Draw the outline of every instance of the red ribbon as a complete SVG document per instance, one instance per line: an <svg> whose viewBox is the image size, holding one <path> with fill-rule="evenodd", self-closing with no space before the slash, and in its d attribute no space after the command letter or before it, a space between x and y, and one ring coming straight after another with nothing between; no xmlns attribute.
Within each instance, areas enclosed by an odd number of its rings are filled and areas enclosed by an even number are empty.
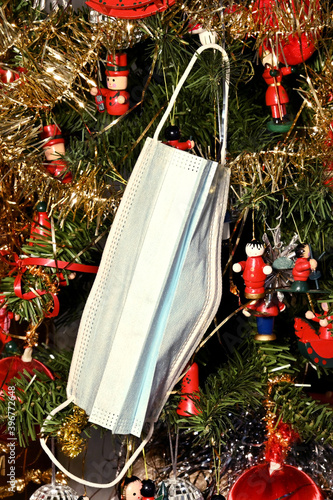
<svg viewBox="0 0 333 500"><path fill-rule="evenodd" d="M66 261L61 261L44 258L31 257L20 259L17 254L13 254L15 263L7 261L4 256L10 252L0 251L0 259L4 261L8 264L15 267L18 271L18 273L14 280L14 291L16 296L25 300L30 300L48 293L52 296L54 303L53 310L45 315L45 317L56 317L59 313L60 306L59 304L59 300L56 294L42 290L36 290L24 293L22 291L21 284L22 276L27 269L27 265L40 265L46 267L51 267L59 269L65 269L70 271L74 271L92 273L96 274L98 270L98 266L86 265L84 264L70 263ZM9 273L12 274L14 269Z"/></svg>

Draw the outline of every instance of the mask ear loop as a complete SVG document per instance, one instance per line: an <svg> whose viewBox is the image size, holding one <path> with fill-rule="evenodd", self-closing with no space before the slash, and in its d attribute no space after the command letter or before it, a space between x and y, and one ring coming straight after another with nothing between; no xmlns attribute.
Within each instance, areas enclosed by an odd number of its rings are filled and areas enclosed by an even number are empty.
<svg viewBox="0 0 333 500"><path fill-rule="evenodd" d="M211 44L204 45L198 48L192 57L187 67L177 85L171 98L167 108L164 113L159 123L153 136L154 140L158 140L158 137L168 117L171 112L176 99L180 91L192 68L197 60L198 55L205 50L210 49L214 49L220 51L222 54L222 58L226 65L226 82L225 89L226 95L225 102L227 99L228 85L230 73L229 59L225 50L219 45L213 43L209 43ZM223 135L226 139L226 133L227 121L225 118L223 128ZM225 114L228 111L224 105L224 107ZM221 162L224 160L224 155L222 154Z"/></svg>
<svg viewBox="0 0 333 500"><path fill-rule="evenodd" d="M104 484L96 483L91 482L83 479L73 474L66 469L56 458L46 443L46 438L40 438L40 443L42 448L48 456L58 469L62 471L67 476L71 479L76 481L83 485L88 486L94 488L110 488L116 485L124 476L129 468L139 455L152 436L154 429L154 423L151 421L149 430L147 435L131 457L125 464L123 468L112 482ZM71 397L63 403L50 412L50 413L46 419L40 432L43 433L45 425L52 417L66 407L71 403L74 402L74 397Z"/></svg>

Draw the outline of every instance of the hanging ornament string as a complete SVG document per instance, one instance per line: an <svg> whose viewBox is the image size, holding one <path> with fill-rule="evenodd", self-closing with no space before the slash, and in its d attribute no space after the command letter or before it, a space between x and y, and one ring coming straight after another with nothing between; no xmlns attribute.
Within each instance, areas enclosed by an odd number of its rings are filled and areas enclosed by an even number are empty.
<svg viewBox="0 0 333 500"><path fill-rule="evenodd" d="M168 424L168 433L169 441L170 453L172 468L174 479L178 478L177 477L177 459L178 455L179 437L179 429L177 425L176 430L175 445L173 448L172 437L170 427Z"/></svg>

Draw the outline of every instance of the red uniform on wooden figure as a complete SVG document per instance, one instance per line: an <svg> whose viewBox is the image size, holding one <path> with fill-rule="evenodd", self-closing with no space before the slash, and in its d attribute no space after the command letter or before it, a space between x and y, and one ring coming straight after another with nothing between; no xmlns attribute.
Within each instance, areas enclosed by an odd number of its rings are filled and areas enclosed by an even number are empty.
<svg viewBox="0 0 333 500"><path fill-rule="evenodd" d="M239 272L243 271L243 277L245 284L245 297L251 299L258 299L264 297L265 293L265 289L264 286L267 275L272 274L272 267L265 263L262 257L265 249L263 243L253 240L246 245L246 255L248 256L248 260L233 264L233 272Z"/></svg>
<svg viewBox="0 0 333 500"><path fill-rule="evenodd" d="M97 87L93 87L90 91L92 96L102 95L105 99L106 109L109 114L115 116L119 116L124 114L128 111L130 94L125 89L127 88L129 71L127 65L127 53L116 53L115 55L110 54L107 59L107 67L106 71L107 81L107 89L98 89Z"/></svg>
<svg viewBox="0 0 333 500"><path fill-rule="evenodd" d="M292 74L292 66L285 66L279 67L278 63L274 64L274 55L268 50L263 53L262 62L265 68L264 70L263 77L268 87L266 91L265 100L267 106L270 106L273 121L268 123L268 129L272 131L277 131L286 132L291 126L291 122L288 115L286 106L289 101L288 95L281 83L283 76Z"/></svg>
<svg viewBox="0 0 333 500"><path fill-rule="evenodd" d="M258 333L254 336L255 340L266 341L271 341L276 339L275 333L273 333L274 323L274 319L280 312L284 311L286 307L284 303L279 300L277 294L269 293L266 297L252 302L243 310L243 314L248 317L252 314L256 317Z"/></svg>
<svg viewBox="0 0 333 500"><path fill-rule="evenodd" d="M45 165L48 172L54 177L60 179L62 184L68 183L72 181L72 174L68 170L68 164L61 156L65 154L65 142L63 137L62 137L60 128L57 125L54 124L50 125L44 126L41 135L41 139L51 139L46 142L43 145L45 156L48 162Z"/></svg>
<svg viewBox="0 0 333 500"><path fill-rule="evenodd" d="M189 150L193 148L195 144L193 140L190 139L186 141L181 142L180 140L181 132L179 128L179 127L172 125L166 128L164 133L166 140L166 144L177 149L184 150Z"/></svg>
<svg viewBox="0 0 333 500"><path fill-rule="evenodd" d="M307 292L309 289L307 282L312 270L313 272L317 267L317 263L315 259L310 258L310 249L309 245L305 244L299 244L295 251L297 259L296 260L292 273L295 282L291 286L290 291L295 292Z"/></svg>

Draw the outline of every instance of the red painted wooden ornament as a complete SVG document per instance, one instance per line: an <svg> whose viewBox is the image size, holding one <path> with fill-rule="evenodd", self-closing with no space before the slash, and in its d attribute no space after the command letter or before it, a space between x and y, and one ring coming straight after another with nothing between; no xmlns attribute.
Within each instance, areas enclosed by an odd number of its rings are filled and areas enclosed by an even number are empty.
<svg viewBox="0 0 333 500"><path fill-rule="evenodd" d="M11 381L14 377L21 378L24 376L23 373L25 369L30 375L34 375L34 370L48 375L51 380L54 380L54 377L52 373L44 364L37 360L31 357L31 348L26 348L23 356L12 356L4 358L0 360L0 375L1 385L0 398L2 399L3 392L7 392Z"/></svg>
<svg viewBox="0 0 333 500"><path fill-rule="evenodd" d="M44 153L47 160L45 164L46 170L54 177L59 179L63 185L72 181L72 174L68 169L68 165L64 159L61 156L65 154L65 142L60 129L56 124L52 124L43 127L40 137L44 140L49 138L49 140L43 144Z"/></svg>
<svg viewBox="0 0 333 500"><path fill-rule="evenodd" d="M269 41L264 42L264 50L275 51L279 61L283 64L287 64L293 66L302 63L312 56L316 49L314 44L319 34L314 32L308 33L303 32L299 34L291 34L286 36L278 35L278 43L276 38L273 43L273 48ZM274 0L258 0L253 3L252 14L254 21L262 25L266 25L268 28L283 29L283 25L276 9L277 7L285 11L290 10L290 3L296 17L296 12L303 12L297 17L301 23L309 13L309 0L304 0L302 4L296 8L293 0L289 3L288 1L284 0L277 2ZM319 1L317 2L317 13L320 9Z"/></svg>
<svg viewBox="0 0 333 500"><path fill-rule="evenodd" d="M13 386L12 379L16 377L20 379L24 377L23 373L25 369L31 376L35 375L34 370L46 374L51 380L55 380L52 373L44 364L37 360L32 358L32 348L26 348L22 357L18 356L12 356L4 358L0 360L0 378L1 382L0 391L0 399L3 400L4 393L8 394L13 402L13 397L16 399L15 404L20 401L18 394L12 387ZM6 431L6 425L3 425L0 429L0 441L4 441L7 442L9 436Z"/></svg>
<svg viewBox="0 0 333 500"><path fill-rule="evenodd" d="M282 499L291 500L323 500L324 498L320 490L309 476L302 471L295 467L287 465L283 465L278 469L270 473L270 464L267 463L254 466L243 473L235 483L229 493L228 500L278 500Z"/></svg>
<svg viewBox="0 0 333 500"><path fill-rule="evenodd" d="M333 368L333 339L331 327L331 323L328 328L326 327L320 327L318 335L316 331L307 321L301 318L295 318L295 333L299 339L298 343L298 347L302 355L316 364L320 366L324 366L326 368Z"/></svg>
<svg viewBox="0 0 333 500"><path fill-rule="evenodd" d="M41 239L40 237L50 240L51 236L51 224L48 215L47 211L47 206L45 202L39 202L36 207L36 212L34 213L33 220L30 231L30 239ZM34 244L31 240L28 245L33 246ZM39 246L44 246L43 244Z"/></svg>
<svg viewBox="0 0 333 500"><path fill-rule="evenodd" d="M123 19L139 19L152 16L158 12L162 12L175 3L175 0L144 0L140 1L126 0L118 1L120 0L90 0L86 2L89 7L107 16Z"/></svg>
<svg viewBox="0 0 333 500"><path fill-rule="evenodd" d="M182 416L196 415L200 413L199 412L192 398L198 399L199 397L197 393L199 392L199 372L197 363L193 363L183 378L182 383L181 392L183 395L177 409L177 413ZM186 396L191 394L191 397Z"/></svg>
<svg viewBox="0 0 333 500"><path fill-rule="evenodd" d="M12 339L9 334L9 331L11 320L14 316L12 312L7 310L7 306L5 304L5 298L4 296L0 296L0 352L2 349L7 343L12 341Z"/></svg>

